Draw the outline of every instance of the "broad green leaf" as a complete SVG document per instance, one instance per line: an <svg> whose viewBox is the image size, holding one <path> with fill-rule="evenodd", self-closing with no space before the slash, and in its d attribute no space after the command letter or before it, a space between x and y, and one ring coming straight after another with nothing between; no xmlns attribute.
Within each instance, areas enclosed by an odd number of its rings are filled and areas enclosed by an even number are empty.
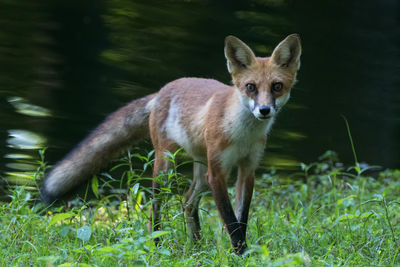
<svg viewBox="0 0 400 267"><path fill-rule="evenodd" d="M85 225L83 226L82 227L77 229L77 238L81 239L83 241L88 241L90 239L91 233L91 228L89 226Z"/></svg>
<svg viewBox="0 0 400 267"><path fill-rule="evenodd" d="M168 157L167 160L170 160L175 158L174 154L170 153L172 152L166 151L163 153Z"/></svg>
<svg viewBox="0 0 400 267"><path fill-rule="evenodd" d="M147 159L146 157L139 154L140 153L136 153L131 156L134 157L135 157L143 161L148 161L148 157Z"/></svg>
<svg viewBox="0 0 400 267"><path fill-rule="evenodd" d="M161 236L166 235L170 233L169 231L154 231L151 236L152 236L153 239Z"/></svg>
<svg viewBox="0 0 400 267"><path fill-rule="evenodd" d="M169 250L165 248L161 247L158 251L159 253L163 255L170 256L171 254Z"/></svg>
<svg viewBox="0 0 400 267"><path fill-rule="evenodd" d="M44 263L47 263L43 265L45 266L55 266L53 265L59 258L59 256L42 256L35 259L39 262Z"/></svg>
<svg viewBox="0 0 400 267"><path fill-rule="evenodd" d="M153 154L154 154L155 150L152 150L148 153L147 158L150 159Z"/></svg>
<svg viewBox="0 0 400 267"><path fill-rule="evenodd" d="M59 222L66 219L71 217L71 214L69 213L59 213L52 217L52 218L49 223L47 227L47 229L58 222Z"/></svg>
<svg viewBox="0 0 400 267"><path fill-rule="evenodd" d="M130 189L133 196L135 196L137 193L139 189L139 185L140 187L139 183L137 183Z"/></svg>
<svg viewBox="0 0 400 267"><path fill-rule="evenodd" d="M72 229L72 228L68 226L65 226L60 229L59 233L62 237L66 237L68 234Z"/></svg>
<svg viewBox="0 0 400 267"><path fill-rule="evenodd" d="M304 256L300 253L295 253L297 254L289 254L281 258L280 258L273 262L272 266L300 266L304 265L305 261L305 260Z"/></svg>
<svg viewBox="0 0 400 267"><path fill-rule="evenodd" d="M354 204L354 200L352 200L358 196L355 195L350 195L346 197L338 200L337 203L339 205L344 205L342 206L347 207L353 204Z"/></svg>
<svg viewBox="0 0 400 267"><path fill-rule="evenodd" d="M111 253L118 252L118 249L115 247L110 246L107 246L97 249L97 252L107 253Z"/></svg>
<svg viewBox="0 0 400 267"><path fill-rule="evenodd" d="M387 188L383 190L385 191L382 192L382 196L383 198L387 196L386 195L388 189Z"/></svg>
<svg viewBox="0 0 400 267"><path fill-rule="evenodd" d="M91 182L92 190L96 197L97 198L99 198L98 183L98 179L96 175L94 175Z"/></svg>

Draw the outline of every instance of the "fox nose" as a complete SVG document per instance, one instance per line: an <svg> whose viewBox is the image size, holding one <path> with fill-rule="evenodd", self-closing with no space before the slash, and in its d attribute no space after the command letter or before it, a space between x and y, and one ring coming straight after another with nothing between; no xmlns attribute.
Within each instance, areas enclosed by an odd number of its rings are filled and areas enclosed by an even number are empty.
<svg viewBox="0 0 400 267"><path fill-rule="evenodd" d="M270 107L265 105L259 107L259 112L264 116L268 115L270 112Z"/></svg>

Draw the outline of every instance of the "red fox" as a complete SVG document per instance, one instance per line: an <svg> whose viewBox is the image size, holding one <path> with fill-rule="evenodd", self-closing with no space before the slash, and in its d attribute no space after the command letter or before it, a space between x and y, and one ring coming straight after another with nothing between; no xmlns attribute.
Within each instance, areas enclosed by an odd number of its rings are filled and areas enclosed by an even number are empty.
<svg viewBox="0 0 400 267"><path fill-rule="evenodd" d="M285 38L274 50L270 57L262 58L256 57L251 49L239 39L233 36L225 37L225 54L228 70L232 77L233 85L229 86L212 79L192 78L182 78L168 83L158 92L133 101L110 115L95 130L61 161L57 163L44 180L41 189L41 196L45 202L50 203L74 187L91 177L91 175L105 167L112 158L118 156L121 150L150 135L155 152L153 176L169 169L169 161L163 160L165 151L175 152L180 146L195 159L193 181L185 197L186 206L185 210L189 233L195 240L201 238L201 231L198 213L200 199L204 191L210 190L214 199L225 229L230 237L233 251L240 256L246 249L246 231L250 204L253 192L255 171L263 154L268 133L279 111L289 99L291 88L296 80L296 74L300 66L301 45L299 35L293 34ZM236 206L234 211L227 190L227 178L234 166L238 166L238 175L236 185ZM160 203L154 197L151 214L150 231L160 230ZM153 196L159 191L159 183L153 182Z"/></svg>

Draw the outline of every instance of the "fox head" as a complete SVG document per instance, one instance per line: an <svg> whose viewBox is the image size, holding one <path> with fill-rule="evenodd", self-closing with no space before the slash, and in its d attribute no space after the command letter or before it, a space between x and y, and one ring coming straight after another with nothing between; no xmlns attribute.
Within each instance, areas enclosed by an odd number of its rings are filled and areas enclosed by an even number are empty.
<svg viewBox="0 0 400 267"><path fill-rule="evenodd" d="M271 118L277 114L277 113L288 100L290 95L290 90L296 80L296 74L300 66L301 45L299 36L295 33L286 37L274 50L271 56L263 58L256 57L251 49L243 42L239 39L233 36L226 37L225 42L225 56L227 60L227 66L232 78L235 87L239 90L240 100L252 113L258 120L266 120Z"/></svg>

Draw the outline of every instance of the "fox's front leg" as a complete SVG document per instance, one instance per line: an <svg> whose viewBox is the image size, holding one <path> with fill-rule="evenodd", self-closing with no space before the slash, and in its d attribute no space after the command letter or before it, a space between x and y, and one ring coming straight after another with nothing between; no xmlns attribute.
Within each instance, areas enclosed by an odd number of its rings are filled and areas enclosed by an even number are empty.
<svg viewBox="0 0 400 267"><path fill-rule="evenodd" d="M222 219L225 229L230 236L232 246L236 254L241 255L247 247L245 240L245 233L241 224L237 219L232 207L229 197L227 189L226 180L227 173L223 171L218 160L209 159L208 164L207 180L210 188L220 216Z"/></svg>
<svg viewBox="0 0 400 267"><path fill-rule="evenodd" d="M252 197L254 185L254 169L249 167L245 164L239 164L238 175L236 186L236 200L235 204L236 208L236 215L239 222L241 224L245 236L246 234L247 224L250 205Z"/></svg>

